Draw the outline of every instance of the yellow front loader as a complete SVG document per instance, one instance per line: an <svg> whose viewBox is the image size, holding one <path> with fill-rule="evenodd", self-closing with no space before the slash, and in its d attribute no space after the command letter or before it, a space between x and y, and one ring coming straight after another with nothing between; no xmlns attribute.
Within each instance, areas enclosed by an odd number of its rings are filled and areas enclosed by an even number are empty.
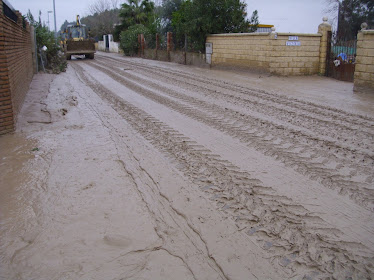
<svg viewBox="0 0 374 280"><path fill-rule="evenodd" d="M95 47L94 40L89 38L88 30L86 25L80 23L79 15L77 15L76 24L74 25L68 25L64 32L63 39L63 46L65 54L67 60L70 60L72 55L83 55L87 58L94 59Z"/></svg>

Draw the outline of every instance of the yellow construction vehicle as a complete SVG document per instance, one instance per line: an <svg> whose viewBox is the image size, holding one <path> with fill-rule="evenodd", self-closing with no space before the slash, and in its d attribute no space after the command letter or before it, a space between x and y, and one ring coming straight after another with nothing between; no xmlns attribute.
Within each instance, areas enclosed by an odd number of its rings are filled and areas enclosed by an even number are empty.
<svg viewBox="0 0 374 280"><path fill-rule="evenodd" d="M86 25L80 23L80 18L78 14L76 20L76 25L68 25L64 32L63 36L63 47L65 54L67 60L70 60L72 55L83 55L87 58L94 59L95 47L94 40L89 38L88 29Z"/></svg>

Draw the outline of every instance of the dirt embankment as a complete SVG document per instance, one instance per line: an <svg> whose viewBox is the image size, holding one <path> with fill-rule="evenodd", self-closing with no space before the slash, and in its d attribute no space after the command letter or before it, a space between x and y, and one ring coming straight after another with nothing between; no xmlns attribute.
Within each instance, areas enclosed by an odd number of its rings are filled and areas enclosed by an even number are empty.
<svg viewBox="0 0 374 280"><path fill-rule="evenodd" d="M4 279L274 279L319 279L329 277L340 279L360 279L374 277L374 223L372 217L374 210L374 116L371 110L374 100L373 96L353 95L351 85L317 77L288 78L259 76L206 70L104 54L99 54L95 60L72 60L66 73L56 76L39 74L34 81L20 117L17 134L0 138L2 146L1 182L2 188L1 269Z"/></svg>

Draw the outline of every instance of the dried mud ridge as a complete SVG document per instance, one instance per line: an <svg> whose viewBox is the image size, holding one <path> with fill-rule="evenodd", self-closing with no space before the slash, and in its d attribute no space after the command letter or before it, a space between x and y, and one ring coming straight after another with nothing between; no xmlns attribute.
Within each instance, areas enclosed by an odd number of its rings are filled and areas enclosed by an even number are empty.
<svg viewBox="0 0 374 280"><path fill-rule="evenodd" d="M267 93L248 90L243 95L241 91L234 92L237 86L221 82L211 82L210 78L198 85L201 78L189 77L189 82L177 81L187 74L173 71L130 63L134 71L151 78L146 79L124 71L120 72L94 63L89 64L141 95L210 126L240 140L242 142L292 167L300 173L320 182L327 187L335 189L342 195L347 195L359 204L365 206L372 211L374 210L374 175L372 171L374 167L374 120L368 117L346 113L338 110L306 102L275 95L273 98ZM212 97L229 103L240 98L237 103L246 105L254 99L252 95L256 97L263 96L262 104L256 103L250 108L250 112L262 111L264 117L260 118L256 115L236 111L211 103ZM171 84L175 83L179 87L205 94L210 97L210 102L192 96L162 85L161 82ZM290 110L286 113L281 111L285 109L274 107L277 102ZM129 62L123 63L112 63L122 68ZM210 81L216 88L207 90ZM268 106L264 100L271 100L272 104ZM229 92L234 94L222 93L222 88ZM338 119L343 120L344 125L338 123ZM143 85L150 87L155 90L146 89ZM312 122L307 114L312 116ZM296 109L292 111L294 104ZM324 111L318 115L318 111Z"/></svg>
<svg viewBox="0 0 374 280"><path fill-rule="evenodd" d="M234 220L238 228L250 236L254 236L263 249L267 251L272 261L276 262L292 275L298 275L307 279L317 279L325 277L332 277L338 279L344 279L352 277L359 279L374 277L374 258L369 249L358 243L341 241L339 231L333 228L319 217L307 211L303 206L295 204L291 199L275 194L275 191L232 164L176 131L118 96L88 74L76 62L71 64L85 84L104 100L137 131L175 163L176 167L204 191L223 213ZM218 127L231 133L226 116L234 118L232 114L214 117L214 112L207 111L206 113L174 101L142 87L121 73L124 77L119 76L109 69L93 63L89 64L114 78L129 88L144 96L162 104L214 127ZM260 138L263 142L266 137L258 132L246 136L251 136L254 140L248 141L251 145L257 144L256 139ZM235 128L236 133L240 132L240 128ZM267 144L270 150L271 139ZM177 95L183 97L182 93ZM295 152L295 157L299 154Z"/></svg>
<svg viewBox="0 0 374 280"><path fill-rule="evenodd" d="M156 222L155 231L158 236L163 243L154 247L130 252L125 254L134 253L142 253L162 250L171 256L180 260L189 271L195 280L197 278L193 270L201 270L208 272L212 275L215 275L221 279L228 279L221 267L212 256L205 241L201 236L188 221L186 217L176 209L172 207L171 203L166 196L162 194L157 184L149 173L138 164L137 168L147 175L148 182L145 184L141 182L134 171L121 160L118 160L131 179L136 187L137 191L148 211ZM178 250L168 245L173 243L172 238L168 232L173 232L174 236L179 231L178 237L185 246L187 253L199 261L190 262L178 254ZM144 267L138 267L138 271L144 269ZM160 212L160 209L164 209L163 213ZM170 223L165 223L166 219ZM181 228L182 231L176 230ZM138 160L134 157L137 162Z"/></svg>

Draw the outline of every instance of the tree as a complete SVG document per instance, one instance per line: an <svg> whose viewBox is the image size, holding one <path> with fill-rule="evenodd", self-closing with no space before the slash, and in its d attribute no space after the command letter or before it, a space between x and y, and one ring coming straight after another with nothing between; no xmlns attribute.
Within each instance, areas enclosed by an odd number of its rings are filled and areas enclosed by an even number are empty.
<svg viewBox="0 0 374 280"><path fill-rule="evenodd" d="M103 11L102 12L87 16L82 18L81 21L82 24L86 24L90 29L90 36L96 38L97 40L101 40L104 34L113 34L115 30L115 25L119 23L120 22L119 17L119 9L111 9L109 10L107 9Z"/></svg>
<svg viewBox="0 0 374 280"><path fill-rule="evenodd" d="M119 17L118 0L97 0L89 6L89 10L91 14L87 16L80 19L81 23L87 25L90 31L90 37L93 37L97 40L101 40L104 34L113 34L115 25L119 23ZM61 26L60 31L64 31L68 25L75 25L76 21L69 22L66 20Z"/></svg>
<svg viewBox="0 0 374 280"><path fill-rule="evenodd" d="M90 30L90 36L97 40L101 40L104 34L113 34L115 25L119 23L119 0L97 0L90 4L88 8L90 15L81 18L81 23L86 25ZM75 21L70 23L65 20L65 21L61 29L62 30L69 24L75 25Z"/></svg>
<svg viewBox="0 0 374 280"><path fill-rule="evenodd" d="M184 1L185 0L163 0L162 2L162 6L158 7L158 14L160 18L161 22L162 33L170 32L173 31L172 23L172 19L173 13L179 10Z"/></svg>
<svg viewBox="0 0 374 280"><path fill-rule="evenodd" d="M175 30L178 40L183 40L184 36L187 35L195 50L203 51L205 47L205 41L207 34L222 33L229 33L248 32L249 28L249 22L246 18L246 4L238 0L186 0L181 6L179 10L173 13L172 18L172 25Z"/></svg>
<svg viewBox="0 0 374 280"><path fill-rule="evenodd" d="M139 1L141 0L128 0L128 3L126 3L122 4L122 7L120 11L120 16L122 20L123 27L127 28L134 25L139 24L147 25L149 23L150 17L153 13L154 9L154 3L147 0Z"/></svg>
<svg viewBox="0 0 374 280"><path fill-rule="evenodd" d="M76 21L68 22L66 19L63 24L62 24L60 28L60 32L62 32L66 29L68 25L75 25L76 23Z"/></svg>
<svg viewBox="0 0 374 280"><path fill-rule="evenodd" d="M333 19L337 21L336 40L350 40L355 39L362 23L365 22L370 26L368 27L374 28L374 0L327 0L327 12L329 12L335 16Z"/></svg>
<svg viewBox="0 0 374 280"><path fill-rule="evenodd" d="M119 34L123 31L127 30L130 26L137 25L143 25L147 27L153 24L156 20L154 12L154 7L155 9L154 3L149 0L127 0L127 3L122 4L119 14L121 20L120 24L116 26L114 35L115 39L119 38Z"/></svg>
<svg viewBox="0 0 374 280"><path fill-rule="evenodd" d="M258 12L256 9L252 14L251 18L249 22L249 32L256 32L256 31L258 27L259 21Z"/></svg>
<svg viewBox="0 0 374 280"><path fill-rule="evenodd" d="M95 0L97 1L89 5L89 10L90 14L95 15L93 14L98 14L102 13L106 11L118 9L119 0Z"/></svg>

